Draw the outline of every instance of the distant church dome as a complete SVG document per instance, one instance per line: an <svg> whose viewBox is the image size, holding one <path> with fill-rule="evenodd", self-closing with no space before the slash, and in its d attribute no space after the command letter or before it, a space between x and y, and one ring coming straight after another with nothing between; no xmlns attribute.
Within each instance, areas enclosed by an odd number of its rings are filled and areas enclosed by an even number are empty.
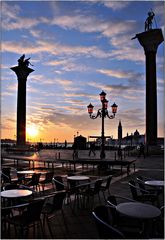
<svg viewBox="0 0 165 240"><path fill-rule="evenodd" d="M137 130L137 128L135 132L134 131L134 136L139 136L140 134Z"/></svg>

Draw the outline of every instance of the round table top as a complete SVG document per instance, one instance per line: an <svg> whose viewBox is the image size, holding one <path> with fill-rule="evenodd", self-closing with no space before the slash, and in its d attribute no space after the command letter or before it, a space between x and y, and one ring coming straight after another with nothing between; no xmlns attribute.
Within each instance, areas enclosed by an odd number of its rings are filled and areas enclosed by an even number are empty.
<svg viewBox="0 0 165 240"><path fill-rule="evenodd" d="M40 170L42 171L36 170L38 171L34 170L24 170L20 171L17 171L18 174L32 174L37 173L46 174L47 172L48 171L44 171Z"/></svg>
<svg viewBox="0 0 165 240"><path fill-rule="evenodd" d="M125 203L121 203L116 206L116 210L120 213L133 218L144 219L152 219L157 217L160 216L161 212L158 208L152 205L148 204L141 203L137 202L127 202Z"/></svg>
<svg viewBox="0 0 165 240"><path fill-rule="evenodd" d="M32 191L24 189L13 189L9 190L6 190L1 192L1 197L12 198L26 197L31 195L32 193Z"/></svg>
<svg viewBox="0 0 165 240"><path fill-rule="evenodd" d="M20 171L17 171L18 174L34 174L36 172L33 170L24 170Z"/></svg>
<svg viewBox="0 0 165 240"><path fill-rule="evenodd" d="M75 176L68 176L67 179L70 180L78 181L89 180L89 177L87 176L80 176L82 175L78 176L79 175Z"/></svg>
<svg viewBox="0 0 165 240"><path fill-rule="evenodd" d="M144 182L146 183L144 184L151 186L159 187L163 187L164 185L164 181L158 180L149 180Z"/></svg>

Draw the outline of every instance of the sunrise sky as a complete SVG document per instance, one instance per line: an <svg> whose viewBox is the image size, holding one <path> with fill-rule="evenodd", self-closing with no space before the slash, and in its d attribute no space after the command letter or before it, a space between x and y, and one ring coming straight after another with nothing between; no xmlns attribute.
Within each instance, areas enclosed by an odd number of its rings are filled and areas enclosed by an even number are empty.
<svg viewBox="0 0 165 240"><path fill-rule="evenodd" d="M17 76L9 69L16 65L21 55L25 54L27 58L31 57L31 62L35 71L29 75L27 82L27 140L36 141L53 141L57 138L60 143L65 140L72 141L77 132L86 137L93 135L100 135L101 127L101 119L91 120L87 112L87 105L91 102L94 106L95 113L100 107L99 93L103 90L107 93L107 98L110 107L114 102L118 105L118 112L114 120L105 119L105 135L117 137L117 128L120 119L123 127L123 135L134 133L136 128L141 134L145 134L145 55L137 39L131 40L136 34L144 31L144 24L148 11L153 10L155 14L153 28L160 28L164 31L164 1L158 1L113 1L7 1L1 1L2 10L1 33L2 68L1 73L1 138L16 138L17 85ZM165 136L163 127L164 121L164 101L163 52L164 43L159 46L157 54L157 79L158 113L158 137Z"/></svg>

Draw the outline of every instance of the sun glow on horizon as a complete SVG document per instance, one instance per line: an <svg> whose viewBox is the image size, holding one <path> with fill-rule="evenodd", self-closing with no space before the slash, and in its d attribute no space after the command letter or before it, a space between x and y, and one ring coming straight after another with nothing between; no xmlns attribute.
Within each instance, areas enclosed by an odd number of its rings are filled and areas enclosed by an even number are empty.
<svg viewBox="0 0 165 240"><path fill-rule="evenodd" d="M32 138L37 136L38 134L38 130L36 126L29 126L31 127L27 127L27 133L29 137L33 137Z"/></svg>

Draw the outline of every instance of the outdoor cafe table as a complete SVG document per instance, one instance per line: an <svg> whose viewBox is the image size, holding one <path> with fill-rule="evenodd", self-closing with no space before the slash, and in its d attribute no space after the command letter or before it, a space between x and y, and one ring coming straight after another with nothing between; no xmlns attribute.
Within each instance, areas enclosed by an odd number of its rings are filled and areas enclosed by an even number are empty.
<svg viewBox="0 0 165 240"><path fill-rule="evenodd" d="M79 175L75 176L68 176L67 178L68 180L77 181L84 181L89 180L89 177L88 176L84 176Z"/></svg>
<svg viewBox="0 0 165 240"><path fill-rule="evenodd" d="M116 206L116 208L117 212L124 215L129 217L138 219L143 221L145 225L144 228L144 234L147 235L146 226L147 220L152 220L160 216L161 215L161 211L156 207L152 205L148 204L146 204L138 202L124 202L126 203L121 203Z"/></svg>
<svg viewBox="0 0 165 240"><path fill-rule="evenodd" d="M32 175L36 173L37 175L37 173L41 173L43 175L47 173L47 171L40 170L42 171L36 170L21 170L17 171L17 174L26 175ZM28 179L28 178L27 177L27 179Z"/></svg>
<svg viewBox="0 0 165 240"><path fill-rule="evenodd" d="M78 187L77 189L77 191L80 186L83 187L81 186L85 187L86 186L86 182L85 184L80 184L80 182L89 181L90 178L87 176L78 175L74 176L68 176L67 179L69 184L69 181L74 181L75 182L74 186L71 186L70 184L70 188ZM80 204L79 201L79 197L75 197L75 199L77 202L77 206L80 207L79 204Z"/></svg>
<svg viewBox="0 0 165 240"><path fill-rule="evenodd" d="M21 171L17 171L18 174L26 174L24 175L28 174L32 174L37 173L46 174L47 172L48 171L43 171L29 170L23 170Z"/></svg>
<svg viewBox="0 0 165 240"><path fill-rule="evenodd" d="M3 198L7 198L9 202L9 204L17 204L17 199L24 198L25 198L32 195L32 191L24 189L13 189L9 190L1 191L1 197ZM5 200L4 203L5 205Z"/></svg>
<svg viewBox="0 0 165 240"><path fill-rule="evenodd" d="M1 192L1 197L8 198L19 198L26 197L32 195L32 191L24 189L12 189L10 190L6 190Z"/></svg>
<svg viewBox="0 0 165 240"><path fill-rule="evenodd" d="M89 181L90 178L87 176L78 175L74 176L69 176L67 177L68 183L70 181L74 181L75 182L75 186L79 185L81 183L79 182Z"/></svg>
<svg viewBox="0 0 165 240"><path fill-rule="evenodd" d="M145 184L152 187L160 187L158 188L162 187L160 188L164 187L164 181L156 180L147 180L149 181L145 181Z"/></svg>

